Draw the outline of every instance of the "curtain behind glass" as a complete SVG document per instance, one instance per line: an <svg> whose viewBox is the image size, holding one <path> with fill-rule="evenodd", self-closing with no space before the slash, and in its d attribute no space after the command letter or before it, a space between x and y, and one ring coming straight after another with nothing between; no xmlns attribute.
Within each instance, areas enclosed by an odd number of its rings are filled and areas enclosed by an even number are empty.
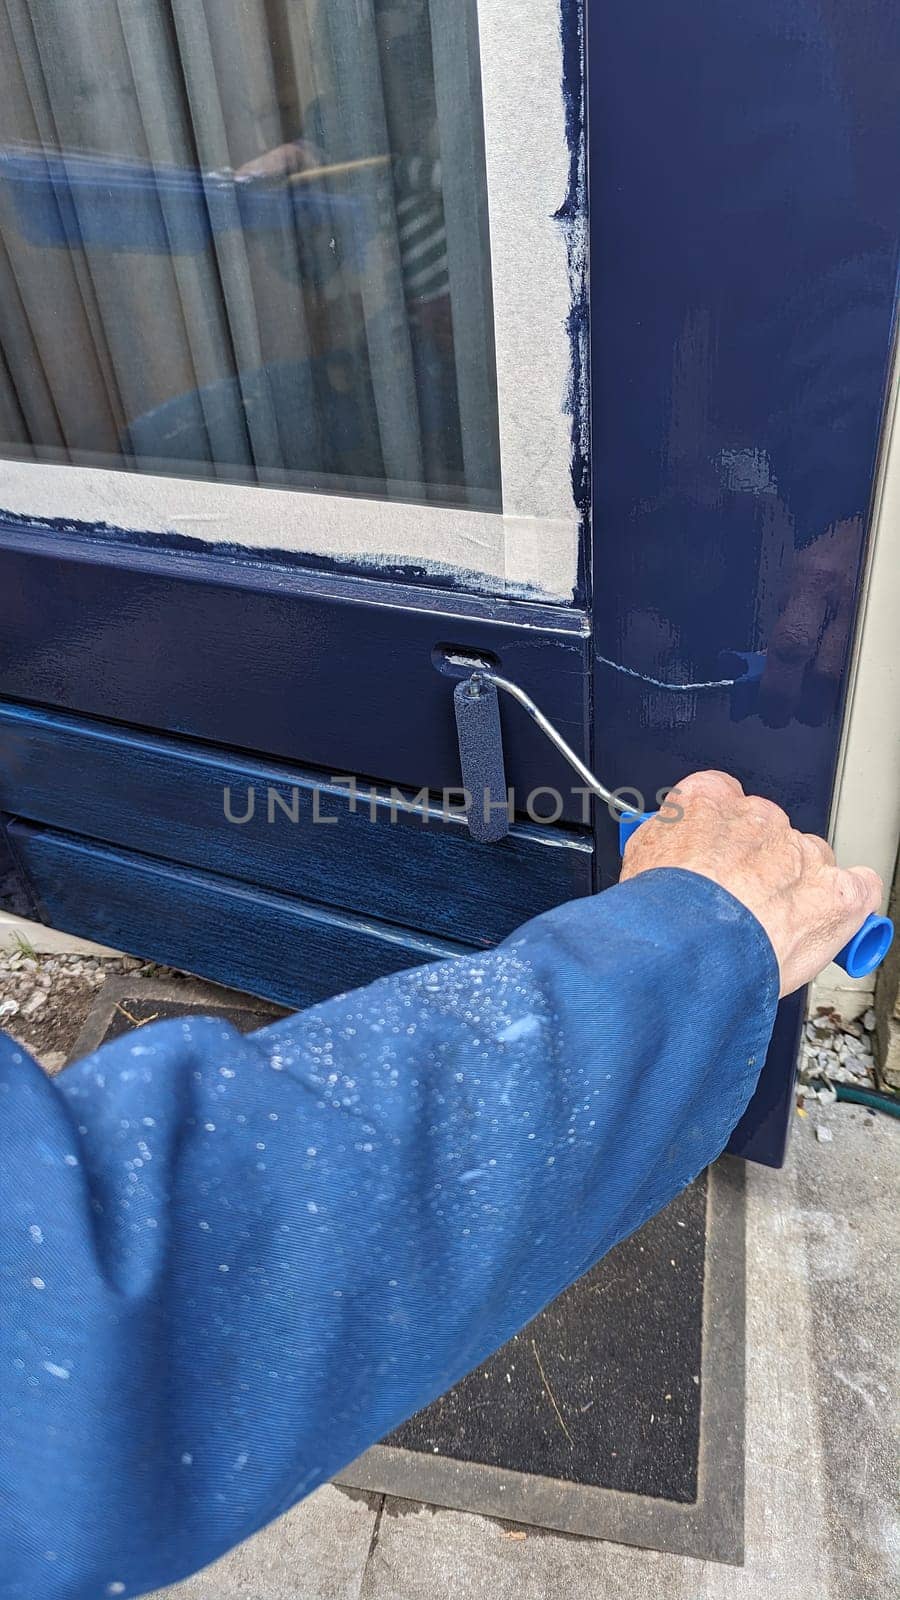
<svg viewBox="0 0 900 1600"><path fill-rule="evenodd" d="M0 452L246 481L279 482L484 505L499 504L499 470L486 207L475 22L469 3L418 0L28 0L0 0L0 152L84 154L90 173L133 171L162 243L147 249L97 229L94 191L53 170L41 193L76 221L74 249L29 237L28 196L0 181ZM303 170L263 180L266 225L242 226L243 167L284 148L303 151ZM180 179L216 175L216 226L203 248L183 247Z"/></svg>

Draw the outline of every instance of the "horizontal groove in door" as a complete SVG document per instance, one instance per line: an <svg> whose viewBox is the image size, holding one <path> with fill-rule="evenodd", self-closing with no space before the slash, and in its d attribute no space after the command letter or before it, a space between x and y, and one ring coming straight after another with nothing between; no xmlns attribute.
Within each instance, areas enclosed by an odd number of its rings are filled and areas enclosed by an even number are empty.
<svg viewBox="0 0 900 1600"><path fill-rule="evenodd" d="M11 841L49 923L61 929L298 1008L412 965L467 953L464 945L401 930L378 922L331 911L279 895L102 846L86 840L16 821L8 828Z"/></svg>
<svg viewBox="0 0 900 1600"><path fill-rule="evenodd" d="M483 946L497 942L522 922L564 900L590 893L593 844L590 836L563 829L516 825L507 839L496 845L475 845L462 821L446 821L437 805L407 813L382 793L373 811L361 795L352 811L346 793L315 774L184 741L127 730L115 725L0 703L0 812L172 862L203 869L318 903ZM244 824L227 821L223 796L227 786L232 816L251 814Z"/></svg>
<svg viewBox="0 0 900 1600"><path fill-rule="evenodd" d="M435 668L432 653L442 645L488 657L532 695L578 753L588 757L589 643L584 615L545 605L435 595L398 584L332 578L267 564L144 546L125 547L54 530L14 525L0 515L0 696L285 759L328 772L350 772L438 792L461 782L452 695L455 681ZM583 800L571 771L518 706L505 704L502 708L507 774L523 812L526 796L542 785L561 792L567 821L582 822Z"/></svg>

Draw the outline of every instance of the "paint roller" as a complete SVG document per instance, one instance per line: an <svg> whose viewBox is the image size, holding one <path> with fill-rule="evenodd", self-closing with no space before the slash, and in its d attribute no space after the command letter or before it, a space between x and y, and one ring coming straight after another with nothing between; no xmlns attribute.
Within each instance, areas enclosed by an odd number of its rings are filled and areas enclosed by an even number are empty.
<svg viewBox="0 0 900 1600"><path fill-rule="evenodd" d="M471 837L481 843L496 843L510 831L510 798L505 775L498 691L502 691L520 705L583 782L585 788L618 813L620 854L635 830L658 813L636 812L599 781L523 688L484 665L456 685L454 700L463 785L467 800L467 821ZM834 960L852 978L862 978L876 969L884 959L893 940L893 923L886 917L872 914ZM463 665L462 658L447 658L450 665Z"/></svg>

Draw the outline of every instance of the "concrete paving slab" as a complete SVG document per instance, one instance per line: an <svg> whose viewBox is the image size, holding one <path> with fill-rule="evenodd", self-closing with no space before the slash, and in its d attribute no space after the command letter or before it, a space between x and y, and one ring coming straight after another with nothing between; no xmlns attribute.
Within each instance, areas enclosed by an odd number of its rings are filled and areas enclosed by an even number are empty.
<svg viewBox="0 0 900 1600"><path fill-rule="evenodd" d="M381 1504L380 1499L326 1485L260 1534L186 1582L168 1588L147 1600L360 1600L365 1569Z"/></svg>
<svg viewBox="0 0 900 1600"><path fill-rule="evenodd" d="M813 1323L812 1356L816 1390L822 1396L821 1421L827 1541L839 1600L894 1600L900 1592L900 1504L896 1492L900 1447L900 1271L896 1241L900 1208L900 1122L850 1104L812 1114L797 1140L797 1224L806 1244ZM824 1146L815 1140L816 1122L826 1122L834 1138Z"/></svg>

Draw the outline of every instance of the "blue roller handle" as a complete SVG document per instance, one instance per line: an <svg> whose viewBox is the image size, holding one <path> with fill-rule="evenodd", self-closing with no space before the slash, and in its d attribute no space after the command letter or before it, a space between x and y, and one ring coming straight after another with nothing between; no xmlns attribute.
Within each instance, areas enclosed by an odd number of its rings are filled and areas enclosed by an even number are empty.
<svg viewBox="0 0 900 1600"><path fill-rule="evenodd" d="M874 914L868 916L857 933L833 959L852 978L863 978L877 968L885 958L892 943L894 932L893 922L885 916ZM638 827L657 814L653 812L641 813L634 812L618 818L620 854L623 854L628 840Z"/></svg>

